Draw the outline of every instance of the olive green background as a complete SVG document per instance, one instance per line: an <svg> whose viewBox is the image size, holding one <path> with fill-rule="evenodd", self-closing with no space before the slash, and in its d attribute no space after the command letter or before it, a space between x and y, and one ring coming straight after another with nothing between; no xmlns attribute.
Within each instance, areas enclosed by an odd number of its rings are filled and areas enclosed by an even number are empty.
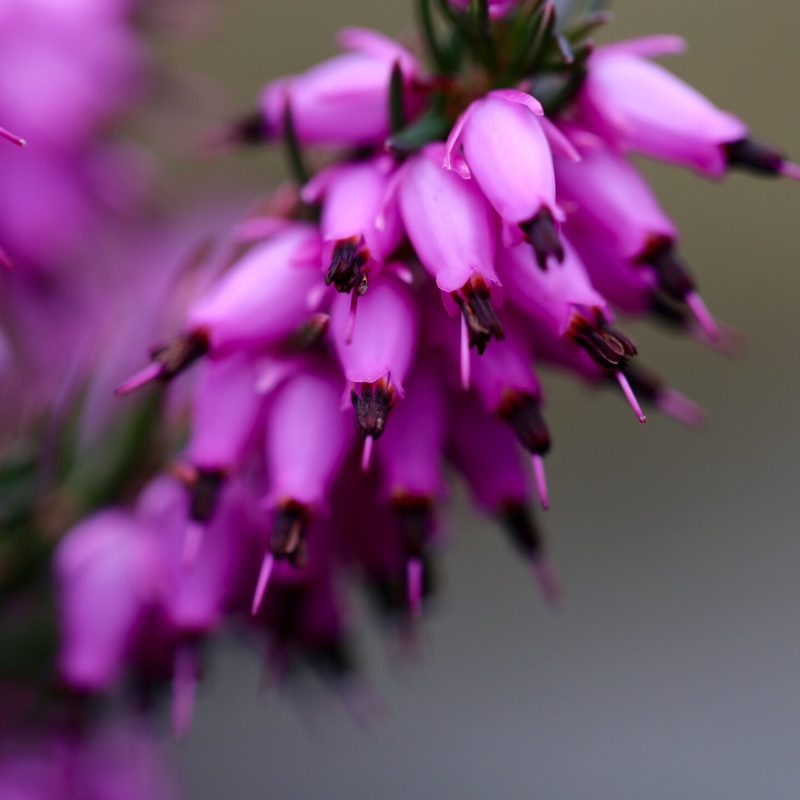
<svg viewBox="0 0 800 800"><path fill-rule="evenodd" d="M798 388L800 185L734 175L718 185L677 169L646 165L665 207L682 226L682 251L694 269L711 310L748 337L745 355L734 360L660 332L629 325L644 359L711 412L711 425L698 434L654 414L642 428L620 398L547 376L548 418L556 444L548 463L553 508L544 521L568 594L559 614L544 609L526 572L494 527L455 501L442 599L424 628L422 659L401 666L373 634L359 636L360 652L389 711L373 732L362 731L321 688L293 698L262 691L258 655L234 643L214 654L190 736L174 750L194 800L277 798L487 798L553 800L796 799L800 794L800 519ZM618 0L613 38L664 32L683 33L690 41L689 53L668 63L721 106L744 117L758 135L800 156L800 103L798 99L800 3L788 0ZM198 40L167 44L171 59L214 80L194 81L212 109L197 121L208 126L251 106L261 83L334 53L333 35L338 26L355 23L397 33L411 24L411 2L234 0L217 9L218 25ZM279 166L276 158L247 155L194 164L183 181L192 188L235 178L257 190Z"/></svg>

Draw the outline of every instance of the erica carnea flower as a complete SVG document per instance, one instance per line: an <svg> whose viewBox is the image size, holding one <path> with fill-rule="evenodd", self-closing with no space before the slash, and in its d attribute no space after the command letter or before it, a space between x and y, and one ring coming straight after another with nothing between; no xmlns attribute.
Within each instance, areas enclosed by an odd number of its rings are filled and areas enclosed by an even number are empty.
<svg viewBox="0 0 800 800"><path fill-rule="evenodd" d="M7 481L55 474L46 499L25 509L26 526L48 525L42 542L59 538L53 559L59 626L57 681L81 732L91 719L91 702L124 684L137 709L151 709L165 686L171 691L173 729L186 732L205 663L204 646L231 619L268 643L267 664L281 678L301 661L329 679L349 708L362 708L343 581L362 583L386 628L407 638L437 591L437 563L444 549L444 505L452 476L463 479L476 508L498 520L549 603L559 602L562 588L531 506L551 507L544 459L558 443L546 424L548 369L555 367L588 384L619 391L642 423L650 407L693 427L704 419L701 410L642 364L625 318L668 319L680 333L722 347L726 329L710 315L680 254L680 232L629 155L651 156L717 178L735 165L798 178L796 166L752 138L746 125L649 60L683 47L677 37L657 36L594 48L588 36L604 15L563 14L551 0L448 0L434 9L421 0L421 35L402 44L374 31L348 27L338 37L344 52L296 75L269 81L260 92L257 112L228 130L227 142L286 145L294 179L255 206L214 249L205 231L178 268L155 247L120 262L135 265L138 279L111 293L92 271L69 284L76 297L104 297L102 324L90 313L79 332L55 312L41 319L43 281L32 281L7 303L0 371L25 347L62 379L66 353L72 369L46 428L68 431L41 451L52 455L45 471L22 466ZM141 89L141 50L128 25L135 3L96 0L74 4L75 14L58 14L57 3L12 1L17 17L0 10L0 53L8 45L64 119L63 127L42 124L43 108L28 109L0 71L0 118L42 150L4 148L0 217L0 258L46 268L96 241L88 232L108 229L97 203L133 161L98 147L102 127ZM47 30L70 46L48 59L39 39L27 54L8 30L42 24L48 8ZM157 384L109 409L112 382L121 396ZM0 761L0 788L17 766ZM138 374L130 362L131 341L141 354ZM127 305L135 309L130 326L118 322Z"/></svg>
<svg viewBox="0 0 800 800"><path fill-rule="evenodd" d="M633 150L720 176L730 164L766 158L740 122L649 61L647 57L676 49L679 40L661 36L593 49L585 39L586 21L561 20L557 35L550 2L450 4L450 45L426 26L431 73L406 49L374 32L348 29L340 39L348 52L264 89L257 138L286 140L295 157L300 203L272 203L272 212L241 227L254 242L188 309L178 338L153 351L153 364L120 388L124 393L153 378L171 380L203 355L207 358L195 380L188 446L180 458L196 471L187 482L188 515L215 529L214 543L198 538L197 581L189 595L203 612L197 628L205 634L223 606L199 602L204 584L211 599L241 580L241 611L270 631L275 665L285 665L294 651L342 676L352 671L341 607L333 582L340 563L362 576L384 619L416 619L435 587L440 505L447 491L446 466L463 476L477 505L500 521L551 603L562 590L531 510L533 485L544 508L550 507L543 460L553 444L544 416L546 367L555 365L594 385L617 385L641 422L645 403L691 426L702 422L701 409L637 363L637 346L618 328L617 315L672 316L684 331L713 341L721 335L678 254L679 232L626 154ZM221 550L222 488L236 484L264 528L246 541L229 530L229 551ZM243 572L203 567L205 548L214 553L252 552L256 561ZM353 148L310 177L303 158L307 144ZM181 656L175 662L176 686L195 681ZM185 507L168 527L185 540ZM540 77L555 72L555 90ZM775 171L792 172L783 160Z"/></svg>

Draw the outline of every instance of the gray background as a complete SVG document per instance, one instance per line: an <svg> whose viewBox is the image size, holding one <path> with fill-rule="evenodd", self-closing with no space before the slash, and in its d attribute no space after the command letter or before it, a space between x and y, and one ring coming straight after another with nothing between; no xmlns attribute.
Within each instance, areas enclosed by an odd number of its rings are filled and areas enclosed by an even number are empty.
<svg viewBox="0 0 800 800"><path fill-rule="evenodd" d="M800 185L735 175L718 185L679 170L647 166L665 206L683 228L683 250L714 313L748 335L747 353L735 361L666 335L627 325L648 362L712 413L711 425L699 435L655 414L642 428L619 398L548 377L549 420L556 444L548 463L553 509L544 521L568 592L564 609L555 615L540 603L523 565L514 559L495 527L455 503L443 599L424 628L425 652L417 665L399 668L377 639L366 634L358 644L389 712L375 731L365 733L321 690L299 701L261 691L258 656L235 644L215 654L189 739L174 750L194 800L285 798L534 798L538 800L747 799L795 800L800 794L800 584L797 399L798 277L796 255L800 238ZM800 157L800 104L798 100L800 4L793 0L618 0L614 38L672 31L689 37L690 51L669 65L720 104L746 118L755 132ZM396 34L410 23L410 2L295 0L290 4L237 0L218 13L220 26L200 40L167 44L170 59L214 77L220 90L200 82L206 97L226 96L206 125L250 106L261 82L334 53L333 33L342 24L368 25ZM236 156L191 167L192 187L236 175L245 185L263 186L275 159Z"/></svg>

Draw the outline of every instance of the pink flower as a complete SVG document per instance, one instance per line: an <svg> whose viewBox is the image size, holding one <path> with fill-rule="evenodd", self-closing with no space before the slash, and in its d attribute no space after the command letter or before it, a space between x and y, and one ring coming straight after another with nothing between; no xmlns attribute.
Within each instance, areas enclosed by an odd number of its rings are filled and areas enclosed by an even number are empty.
<svg viewBox="0 0 800 800"><path fill-rule="evenodd" d="M251 350L274 344L297 329L315 310L321 299L319 288L319 263L320 243L316 227L306 224L294 223L248 252L215 282L206 294L190 306L182 335L166 345L155 349L152 354L153 363L118 387L116 393L124 395L153 380L169 380L207 353L220 355L242 348Z"/></svg>
<svg viewBox="0 0 800 800"><path fill-rule="evenodd" d="M383 431L388 414L398 396L403 397L403 384L411 366L417 343L417 311L410 290L396 278L383 275L359 302L358 321L354 329L351 324L350 301L345 295L337 295L332 302L330 330L338 360L351 387L351 398L356 410L357 427L362 438L377 439Z"/></svg>
<svg viewBox="0 0 800 800"><path fill-rule="evenodd" d="M323 244L323 264L327 267L326 285L334 284L338 291L347 292L357 289L361 295L366 289L368 275L379 270L388 256L397 248L404 236L395 199L387 197L390 187L391 159L380 157L366 161L333 166L320 173L303 188L302 197L308 202L324 200L320 225Z"/></svg>
<svg viewBox="0 0 800 800"><path fill-rule="evenodd" d="M505 244L517 244L524 237L535 247L540 265L544 268L549 257L563 258L554 223L562 215L556 204L556 187L551 150L541 117L543 113L540 103L529 94L511 89L493 91L472 103L455 124L448 139L444 162L445 168L457 170L463 177L472 177L505 223L504 234ZM465 162L458 155L459 146L463 147Z"/></svg>
<svg viewBox="0 0 800 800"><path fill-rule="evenodd" d="M725 147L746 138L748 132L745 124L734 116L717 108L700 93L661 67L648 61L647 57L681 52L685 46L683 40L674 36L654 36L620 42L598 48L590 58L587 76L577 100L578 107L587 125L614 146L624 151L632 150L673 163L688 166L712 177L720 177L728 166Z"/></svg>
<svg viewBox="0 0 800 800"><path fill-rule="evenodd" d="M263 401L256 391L256 371L252 360L247 353L235 352L222 358L206 360L203 365L194 388L192 403L192 431L186 452L192 464L203 470L229 472L237 467L246 448L254 436Z"/></svg>
<svg viewBox="0 0 800 800"><path fill-rule="evenodd" d="M715 339L719 337L719 329L697 293L693 279L675 253L678 237L677 228L661 208L655 196L642 176L627 158L596 142L584 148L582 161L577 164L561 159L556 160L559 196L570 212L565 231L572 239L584 261L594 286L610 300L628 311L642 311L641 304L646 297L646 309L655 305L655 292L661 292L670 302L688 305L709 337Z"/></svg>
<svg viewBox="0 0 800 800"><path fill-rule="evenodd" d="M441 143L433 143L409 160L402 170L398 187L400 210L407 234L422 264L433 277L441 291L450 294L461 310L470 333L470 343L481 354L492 337L501 339L503 335L502 325L492 306L488 283L500 284L495 269L497 230L491 207L478 187L442 166L446 147Z"/></svg>
<svg viewBox="0 0 800 800"><path fill-rule="evenodd" d="M486 512L498 516L509 532L514 543L530 563L542 594L550 603L557 604L562 592L558 577L546 554L543 539L526 507L530 498L529 479L512 433L500 420L483 412L473 397L463 396L451 408L448 442L448 454L453 463L465 479L475 502Z"/></svg>
<svg viewBox="0 0 800 800"><path fill-rule="evenodd" d="M402 502L404 498L412 496L431 498L441 496L446 489L441 466L445 432L445 399L443 389L433 363L424 361L416 364L406 387L406 395L392 415L392 422L385 431L378 454L386 495Z"/></svg>
<svg viewBox="0 0 800 800"><path fill-rule="evenodd" d="M338 35L338 42L350 51L321 63L299 75L272 81L262 92L261 105L269 136L274 139L284 135L286 113L290 112L297 138L304 144L358 145L380 145L390 132L389 91L392 69L399 64L409 112L413 112L417 105L413 92L413 81L420 71L416 59L395 41L375 31L357 28L345 28Z"/></svg>
<svg viewBox="0 0 800 800"><path fill-rule="evenodd" d="M147 528L129 514L114 508L89 516L69 531L59 545L55 558L55 570L58 589L58 606L62 639L59 661L62 677L74 687L88 692L107 688L121 671L146 607L154 600L160 578L157 554Z"/></svg>
<svg viewBox="0 0 800 800"><path fill-rule="evenodd" d="M271 539L272 555L301 560L305 557L305 526L309 519L323 507L329 489L354 439L352 422L342 408L340 381L327 364L311 362L306 368L277 388L270 401L266 430L266 453L269 492L264 503L278 512Z"/></svg>

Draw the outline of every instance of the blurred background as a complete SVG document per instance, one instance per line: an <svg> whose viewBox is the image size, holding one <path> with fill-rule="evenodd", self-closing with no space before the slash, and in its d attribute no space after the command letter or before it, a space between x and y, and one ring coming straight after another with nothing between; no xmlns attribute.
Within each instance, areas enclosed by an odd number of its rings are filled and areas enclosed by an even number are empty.
<svg viewBox="0 0 800 800"><path fill-rule="evenodd" d="M694 433L655 413L643 427L613 392L591 391L547 374L548 418L555 445L548 462L552 509L542 521L567 590L565 605L557 614L544 607L522 562L517 561L495 524L469 512L455 490L440 598L424 625L419 658L403 663L360 623L359 654L386 709L381 722L366 732L319 686L286 697L263 689L258 655L232 640L214 653L189 738L173 748L193 800L342 797L439 797L569 800L706 798L796 800L800 787L800 517L798 393L800 185L734 174L718 185L677 169L645 164L664 206L683 229L682 250L713 313L747 336L745 354L733 360L664 333L625 323L646 363L706 408L712 416L706 430ZM670 31L687 37L690 51L668 65L723 107L747 119L754 133L800 159L800 116L796 80L800 72L800 4L790 0L617 0L606 40ZM259 88L269 78L299 70L335 52L334 33L342 25L370 26L397 35L412 24L412 2L229 0L200 38L164 44L169 61L209 77L196 83L199 93L226 99L197 124L207 128L252 108ZM246 153L177 166L186 193L237 176L240 185L258 194L280 175L280 157ZM353 611L363 624L367 616L355 600Z"/></svg>

